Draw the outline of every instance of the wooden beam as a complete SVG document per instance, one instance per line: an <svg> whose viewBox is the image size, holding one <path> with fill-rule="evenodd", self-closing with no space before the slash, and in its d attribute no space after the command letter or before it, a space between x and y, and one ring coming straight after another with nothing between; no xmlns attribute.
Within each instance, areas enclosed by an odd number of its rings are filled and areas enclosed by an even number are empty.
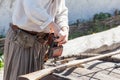
<svg viewBox="0 0 120 80"><path fill-rule="evenodd" d="M84 67L93 71L98 71L102 73L110 76L115 77L120 79L120 69L119 71L120 67L120 64L119 63L107 62L96 60L91 62L90 62L84 65ZM76 72L77 72L77 71L76 70Z"/></svg>
<svg viewBox="0 0 120 80"><path fill-rule="evenodd" d="M63 71L65 72L60 73L56 74L58 73L54 73L54 75L57 75L62 78L62 77L65 78L72 80L79 80L79 79L83 80L81 79L86 80L92 80L90 79L95 80L109 80L107 79L112 80L113 79L114 80L118 80L120 79L113 76L110 76L106 74L102 73L102 70L91 70L84 68L75 68L71 73L70 71L71 67L70 69ZM104 70L103 69L103 71L104 71Z"/></svg>

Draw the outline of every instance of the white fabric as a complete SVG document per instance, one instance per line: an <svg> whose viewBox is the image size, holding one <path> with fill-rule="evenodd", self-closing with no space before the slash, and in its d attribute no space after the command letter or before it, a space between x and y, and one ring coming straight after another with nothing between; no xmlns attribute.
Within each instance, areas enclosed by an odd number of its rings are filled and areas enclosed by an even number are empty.
<svg viewBox="0 0 120 80"><path fill-rule="evenodd" d="M13 18L12 16L13 23L14 25L18 25L20 28L30 31L45 32L49 32L49 30L48 26L52 21L56 22L59 26L60 27L64 27L62 26L68 27L68 10L66 6L65 5L65 0L54 0L54 2L51 1L53 0L17 0L15 8L13 14Z"/></svg>

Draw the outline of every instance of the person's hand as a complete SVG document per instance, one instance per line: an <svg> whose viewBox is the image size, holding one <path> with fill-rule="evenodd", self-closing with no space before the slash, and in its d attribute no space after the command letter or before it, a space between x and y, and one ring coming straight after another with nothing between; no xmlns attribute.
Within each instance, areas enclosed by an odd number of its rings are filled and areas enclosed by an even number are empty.
<svg viewBox="0 0 120 80"><path fill-rule="evenodd" d="M68 31L67 27L62 27L62 28L58 34L59 38L54 41L58 42L59 45L65 44L68 40Z"/></svg>
<svg viewBox="0 0 120 80"><path fill-rule="evenodd" d="M49 24L49 27L53 33L54 33L56 37L58 37L55 41L56 43L57 41L59 45L65 44L68 40L68 31L67 27L62 27L62 29L60 29L60 27L55 23L53 22Z"/></svg>

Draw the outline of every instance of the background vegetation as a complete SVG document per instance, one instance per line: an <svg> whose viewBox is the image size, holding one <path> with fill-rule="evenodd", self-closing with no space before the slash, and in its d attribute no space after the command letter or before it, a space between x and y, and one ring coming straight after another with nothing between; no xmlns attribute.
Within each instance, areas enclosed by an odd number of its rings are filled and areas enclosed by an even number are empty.
<svg viewBox="0 0 120 80"><path fill-rule="evenodd" d="M4 44L4 40L1 39L5 37L4 35L0 35L0 67L1 69L4 65L3 58L3 50Z"/></svg>
<svg viewBox="0 0 120 80"><path fill-rule="evenodd" d="M113 28L119 25L120 25L120 12L119 12L116 14L112 16L111 14L107 13L102 13L102 12L98 14L95 14L93 20L85 22L81 22L78 20L77 19L76 23L72 24L70 28L70 32L69 39L72 39L78 37L87 35L91 34L95 34L95 33L107 30L111 28Z"/></svg>

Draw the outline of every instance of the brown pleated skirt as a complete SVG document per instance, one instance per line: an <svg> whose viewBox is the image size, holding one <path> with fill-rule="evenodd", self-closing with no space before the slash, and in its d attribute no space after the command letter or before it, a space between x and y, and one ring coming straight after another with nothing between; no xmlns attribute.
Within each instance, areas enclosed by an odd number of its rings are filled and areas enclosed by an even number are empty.
<svg viewBox="0 0 120 80"><path fill-rule="evenodd" d="M35 42L34 46L30 48L25 48L21 47L15 43L14 43L13 39L15 36L15 35L14 31L10 28L8 31L8 32L6 36L5 44L4 49L4 57L5 61L4 72L4 80L18 80L18 76L24 74L32 72L38 70L42 69L42 66L44 62L44 55L46 52L48 48L48 46L41 44L37 42Z"/></svg>

